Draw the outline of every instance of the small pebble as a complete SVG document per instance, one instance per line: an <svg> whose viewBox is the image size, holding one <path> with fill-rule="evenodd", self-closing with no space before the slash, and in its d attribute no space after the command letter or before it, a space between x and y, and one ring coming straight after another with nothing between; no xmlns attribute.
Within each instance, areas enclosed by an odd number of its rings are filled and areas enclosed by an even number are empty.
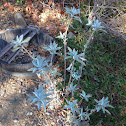
<svg viewBox="0 0 126 126"><path fill-rule="evenodd" d="M22 90L19 90L19 93L22 93Z"/></svg>
<svg viewBox="0 0 126 126"><path fill-rule="evenodd" d="M46 112L46 115L50 115L50 113Z"/></svg>
<svg viewBox="0 0 126 126"><path fill-rule="evenodd" d="M2 105L0 103L0 108L2 108Z"/></svg>
<svg viewBox="0 0 126 126"><path fill-rule="evenodd" d="M50 123L53 125L55 125L55 123L53 122Z"/></svg>
<svg viewBox="0 0 126 126"><path fill-rule="evenodd" d="M17 118L12 121L15 123L19 122L18 118Z"/></svg>
<svg viewBox="0 0 126 126"><path fill-rule="evenodd" d="M6 91L5 89L3 92L2 90L1 96L3 97Z"/></svg>
<svg viewBox="0 0 126 126"><path fill-rule="evenodd" d="M29 112L25 115L30 116L28 115L33 115L33 112Z"/></svg>
<svg viewBox="0 0 126 126"><path fill-rule="evenodd" d="M76 36L71 32L68 33L68 38L71 39L75 38Z"/></svg>
<svg viewBox="0 0 126 126"><path fill-rule="evenodd" d="M28 106L26 103L25 106Z"/></svg>
<svg viewBox="0 0 126 126"><path fill-rule="evenodd" d="M33 122L35 121L31 121L31 124L35 123Z"/></svg>

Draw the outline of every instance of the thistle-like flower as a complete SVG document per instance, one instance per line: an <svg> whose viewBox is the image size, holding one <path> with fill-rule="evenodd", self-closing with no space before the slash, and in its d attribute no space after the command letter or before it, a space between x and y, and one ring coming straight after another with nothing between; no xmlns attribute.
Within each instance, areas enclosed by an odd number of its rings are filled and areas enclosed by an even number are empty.
<svg viewBox="0 0 126 126"><path fill-rule="evenodd" d="M79 70L75 70L77 69L73 66L73 71L72 72L70 71L72 68L73 63L72 62L66 70L70 72L71 72L72 77L77 80L81 77Z"/></svg>
<svg viewBox="0 0 126 126"><path fill-rule="evenodd" d="M14 44L14 46L13 49L14 47L13 51L15 51L19 49L20 47L25 45L30 39L30 37L29 37L24 40L23 41L23 36L22 34L19 38L17 35L16 40L12 40L11 43L12 44Z"/></svg>
<svg viewBox="0 0 126 126"><path fill-rule="evenodd" d="M83 89L81 94L80 92L80 96L82 96L88 103L88 99L93 96L91 94L87 94L87 96L84 90Z"/></svg>
<svg viewBox="0 0 126 126"><path fill-rule="evenodd" d="M66 56L66 59L72 58L72 59L77 61L86 66L87 65L83 62L87 60L83 58L84 53L78 54L78 50L77 52L74 48L73 51L69 46L68 48L69 52L66 54L69 56Z"/></svg>
<svg viewBox="0 0 126 126"><path fill-rule="evenodd" d="M73 83L71 83L70 86L70 88L65 89L68 90L72 92L72 96L73 96L75 91L78 89L77 86L78 85L73 85Z"/></svg>
<svg viewBox="0 0 126 126"><path fill-rule="evenodd" d="M98 101L98 100L95 99L96 103L97 101L96 109L98 113L102 108L102 110L104 114L106 110L107 113L109 111L104 108L109 107L113 108L114 107L109 104L110 101L108 101L108 97L104 98L104 96L102 99Z"/></svg>
<svg viewBox="0 0 126 126"><path fill-rule="evenodd" d="M90 114L86 112L83 112L83 108L81 108L79 114L80 119L83 120L84 120L84 117L86 121L87 119L90 120L90 116L89 118Z"/></svg>
<svg viewBox="0 0 126 126"><path fill-rule="evenodd" d="M62 35L61 30L59 33L61 34L55 38L58 38L63 40L67 37L64 36L66 36L66 32L65 31Z"/></svg>
<svg viewBox="0 0 126 126"><path fill-rule="evenodd" d="M102 29L105 27L101 26L101 22L98 21L100 20L96 20L92 21L88 20L88 23L85 25L88 25L92 27L92 30L96 31L100 30L106 32L106 31Z"/></svg>
<svg viewBox="0 0 126 126"><path fill-rule="evenodd" d="M79 114L80 120L84 120L84 115L83 108L81 108Z"/></svg>
<svg viewBox="0 0 126 126"><path fill-rule="evenodd" d="M49 43L51 44L47 47L42 47L45 49L50 52L50 54L54 55L52 54L58 54L56 51L61 49L61 47L56 47L59 45L54 42L53 43Z"/></svg>
<svg viewBox="0 0 126 126"><path fill-rule="evenodd" d="M73 103L69 101L66 102L69 104L62 109L66 109L70 108L72 113L74 114L76 110L77 112L76 103L77 105L77 100L76 99Z"/></svg>
<svg viewBox="0 0 126 126"><path fill-rule="evenodd" d="M45 91L47 90L43 89L43 87L41 84L38 89L36 87L35 89L34 93L33 91L34 96L30 96L30 99L29 97L28 101L32 101L32 103L37 102L38 110L40 110L42 103L44 107L44 111L46 111L46 105L49 101L51 99L47 97L51 95L52 94L45 94Z"/></svg>
<svg viewBox="0 0 126 126"><path fill-rule="evenodd" d="M78 70L76 71L75 71L71 73L73 78L77 80L81 77L81 76Z"/></svg>
<svg viewBox="0 0 126 126"><path fill-rule="evenodd" d="M71 7L71 9L70 9L66 7L65 9L66 9L67 14L70 14L72 18L74 15L80 14L80 9L76 9L75 7Z"/></svg>
<svg viewBox="0 0 126 126"><path fill-rule="evenodd" d="M101 22L98 21L100 20L94 20L93 24L92 25L93 29L91 30L101 30L105 27L101 26Z"/></svg>
<svg viewBox="0 0 126 126"><path fill-rule="evenodd" d="M42 58L39 56L36 57L38 58L34 58L34 60L32 62L35 67L33 68L28 69L28 71L32 71L34 74L35 72L40 75L42 74L45 75L45 73L49 70L47 68L48 62L43 56Z"/></svg>
<svg viewBox="0 0 126 126"><path fill-rule="evenodd" d="M75 18L73 19L80 21L80 23L82 23L81 19L77 16L74 16L80 14L80 9L76 9L75 7L71 7L71 9L70 9L66 7L65 10L66 8L66 13L69 14L70 14L71 18Z"/></svg>

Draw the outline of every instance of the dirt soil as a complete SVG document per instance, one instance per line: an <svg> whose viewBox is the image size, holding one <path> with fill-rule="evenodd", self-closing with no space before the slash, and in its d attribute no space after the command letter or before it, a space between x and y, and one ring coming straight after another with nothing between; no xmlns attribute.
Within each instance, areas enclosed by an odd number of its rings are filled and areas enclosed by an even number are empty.
<svg viewBox="0 0 126 126"><path fill-rule="evenodd" d="M55 36L59 33L59 29L61 31L65 31L66 27L65 24L66 26L65 22L63 22L64 15L61 14L61 11L59 7L52 9L49 5L44 3L45 2L37 1L30 4L26 3L28 4L15 5L15 2L3 2L5 3L0 2L0 30L4 30L11 27L14 28L16 27L14 23L14 17L13 19L14 14L19 13L24 17L27 24L28 25L33 25L38 28L43 30L47 33L51 35L53 37L57 37Z"/></svg>
<svg viewBox="0 0 126 126"><path fill-rule="evenodd" d="M54 97L57 96L58 101L54 99L55 100L51 102L50 108L48 105L47 107L47 111L45 114L42 107L40 111L37 110L37 106L27 101L29 97L27 95L32 93L37 86L43 83L40 79L23 79L19 78L6 74L1 71L0 72L0 126L69 126L69 125L66 121L66 111L61 109L63 101L64 100L60 99L61 93L60 91L55 91L54 96ZM21 13L25 19L27 25L33 25L39 28L40 29L42 29L52 36L55 37L57 33L57 29L59 29L62 31L66 30L65 29L65 25L60 21L61 15L58 10L55 9L55 11L41 2L37 1L32 4L15 5L15 2L2 3L2 0L0 3L0 30L4 30L11 27L16 28L15 24L14 23L13 17L15 13ZM57 81L61 81L60 77Z"/></svg>
<svg viewBox="0 0 126 126"><path fill-rule="evenodd" d="M55 108L52 107L48 108L46 113L44 112L43 111L43 107L39 112L37 109L36 105L29 102L27 102L27 100L29 97L27 95L32 93L36 87L42 83L40 79L22 79L5 74L0 71L0 126L40 126L38 125L45 126L61 126L65 125L66 115L65 111L62 110L60 104L61 106L62 101L59 100L58 102L60 103L58 107L56 104Z"/></svg>

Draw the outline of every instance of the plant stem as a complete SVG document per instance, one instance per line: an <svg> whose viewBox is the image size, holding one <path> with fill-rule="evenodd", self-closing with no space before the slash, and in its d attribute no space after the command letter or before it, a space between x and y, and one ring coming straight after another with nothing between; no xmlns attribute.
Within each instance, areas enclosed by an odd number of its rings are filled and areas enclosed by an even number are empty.
<svg viewBox="0 0 126 126"><path fill-rule="evenodd" d="M68 45L64 44L64 84L65 86L66 74L66 58L65 60L66 56L66 46Z"/></svg>
<svg viewBox="0 0 126 126"><path fill-rule="evenodd" d="M70 20L68 23L67 29L66 29L64 38L63 42L64 40L63 44L64 42L64 84L65 86L66 74L66 54L67 40L67 33L72 19L71 17Z"/></svg>
<svg viewBox="0 0 126 126"><path fill-rule="evenodd" d="M89 35L89 38L86 44L85 45L83 53L84 53L83 58L85 58L86 49L87 49L90 42L93 36L94 36L95 30L94 30L91 35L90 37Z"/></svg>
<svg viewBox="0 0 126 126"><path fill-rule="evenodd" d="M70 76L68 85L68 87L71 82L72 76L74 65L74 60L72 63L72 67L70 72Z"/></svg>
<svg viewBox="0 0 126 126"><path fill-rule="evenodd" d="M83 57L85 60L85 56L86 50L87 49L90 42L93 36L94 36L95 30L94 30L91 35L90 35L88 40L84 47L84 49L83 53L84 53ZM80 75L82 76L83 65L81 63L81 69L80 73L82 73ZM79 85L80 80L79 78L78 83Z"/></svg>
<svg viewBox="0 0 126 126"><path fill-rule="evenodd" d="M31 58L34 59L32 55L29 53L27 49L25 49L21 44L22 49L25 50L26 54L27 52Z"/></svg>
<svg viewBox="0 0 126 126"><path fill-rule="evenodd" d="M53 56L55 54L52 54L51 59L51 66L52 68Z"/></svg>

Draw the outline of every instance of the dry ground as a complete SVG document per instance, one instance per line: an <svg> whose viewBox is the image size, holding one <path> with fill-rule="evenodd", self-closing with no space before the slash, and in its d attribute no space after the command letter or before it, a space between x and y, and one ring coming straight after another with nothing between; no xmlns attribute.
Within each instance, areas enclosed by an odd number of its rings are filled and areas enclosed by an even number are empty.
<svg viewBox="0 0 126 126"><path fill-rule="evenodd" d="M35 90L33 89L42 83L40 79L22 79L12 76L6 74L1 71L0 72L0 126L61 126L65 125L63 126L69 125L65 123L66 117L66 112L61 109L62 100L59 99L59 100L56 106L51 103L53 108L50 107L46 113L43 112L43 107L40 112L39 110L38 112L36 105L34 105L29 102L27 102L28 97L27 94L31 94ZM56 11L53 10L47 7L41 3L37 2L31 7L27 5L20 5L16 6L13 2L8 3L4 3L0 2L0 30L4 30L9 27L16 28L15 24L14 23L13 17L15 13L21 13L25 19L28 26L29 25L34 25L39 28L42 29L54 37L59 27L62 30L64 30L65 26L61 27L61 23L59 19L62 15ZM58 92L54 92L56 93L54 94L58 96Z"/></svg>

